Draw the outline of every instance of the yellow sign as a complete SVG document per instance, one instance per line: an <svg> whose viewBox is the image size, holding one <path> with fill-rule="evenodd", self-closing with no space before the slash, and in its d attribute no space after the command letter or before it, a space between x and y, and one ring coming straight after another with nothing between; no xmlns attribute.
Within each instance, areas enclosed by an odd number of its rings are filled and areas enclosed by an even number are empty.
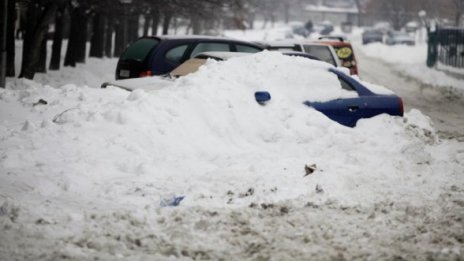
<svg viewBox="0 0 464 261"><path fill-rule="evenodd" d="M342 59L349 57L352 53L352 50L351 49L347 47L344 47L339 49L338 48L337 53L336 51L338 57Z"/></svg>

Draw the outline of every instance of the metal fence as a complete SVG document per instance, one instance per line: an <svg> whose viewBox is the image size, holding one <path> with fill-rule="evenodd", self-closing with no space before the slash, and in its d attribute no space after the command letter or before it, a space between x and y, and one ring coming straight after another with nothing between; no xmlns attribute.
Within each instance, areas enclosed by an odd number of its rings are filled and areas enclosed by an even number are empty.
<svg viewBox="0 0 464 261"><path fill-rule="evenodd" d="M445 65L458 68L464 68L464 28L443 27L439 27L433 32L429 32L428 47L428 54L427 65L431 67L435 65L438 62Z"/></svg>

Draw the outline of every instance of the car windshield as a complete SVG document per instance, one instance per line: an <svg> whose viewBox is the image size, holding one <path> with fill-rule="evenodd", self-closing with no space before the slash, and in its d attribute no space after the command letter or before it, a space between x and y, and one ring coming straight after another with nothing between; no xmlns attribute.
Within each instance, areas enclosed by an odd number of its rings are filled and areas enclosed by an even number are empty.
<svg viewBox="0 0 464 261"><path fill-rule="evenodd" d="M331 53L329 48L327 46L311 45L304 45L304 51L316 57L322 61L324 61L331 64L335 66L337 66L335 61L334 58Z"/></svg>
<svg viewBox="0 0 464 261"><path fill-rule="evenodd" d="M143 38L138 40L133 44L122 54L121 59L124 60L129 60L144 61L149 52L156 46L157 46L160 41L156 39L152 38Z"/></svg>

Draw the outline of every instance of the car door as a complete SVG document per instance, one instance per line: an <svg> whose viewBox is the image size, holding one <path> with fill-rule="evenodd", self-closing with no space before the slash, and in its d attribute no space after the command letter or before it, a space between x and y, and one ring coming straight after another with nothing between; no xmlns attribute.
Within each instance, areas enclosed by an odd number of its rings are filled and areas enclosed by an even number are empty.
<svg viewBox="0 0 464 261"><path fill-rule="evenodd" d="M321 112L329 118L343 125L350 127L354 127L358 119L362 118L362 112L365 108L365 104L363 103L361 98L342 98L338 99L325 102L310 102L306 101L305 104Z"/></svg>
<svg viewBox="0 0 464 261"><path fill-rule="evenodd" d="M370 102L370 100L376 97L375 94L350 77L336 70L329 70L337 75L342 88L348 91L356 93L357 97L349 98L341 98L324 102L315 102L305 101L304 104L313 108L321 112L331 119L343 125L350 127L354 127L359 119L371 117L379 114L379 110L375 106L376 102Z"/></svg>

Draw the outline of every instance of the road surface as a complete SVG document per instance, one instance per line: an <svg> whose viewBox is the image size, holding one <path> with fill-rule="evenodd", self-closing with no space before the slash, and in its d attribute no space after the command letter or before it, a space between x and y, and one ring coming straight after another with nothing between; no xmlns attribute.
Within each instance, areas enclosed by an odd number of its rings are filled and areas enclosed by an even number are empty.
<svg viewBox="0 0 464 261"><path fill-rule="evenodd" d="M356 54L359 62L360 77L366 81L385 86L392 90L404 99L403 100L406 112L413 108L418 109L432 119L440 137L444 139L455 139L464 142L464 93L454 89L434 87L420 82L405 75L401 75L392 65L385 63L378 59L368 57L358 50Z"/></svg>

